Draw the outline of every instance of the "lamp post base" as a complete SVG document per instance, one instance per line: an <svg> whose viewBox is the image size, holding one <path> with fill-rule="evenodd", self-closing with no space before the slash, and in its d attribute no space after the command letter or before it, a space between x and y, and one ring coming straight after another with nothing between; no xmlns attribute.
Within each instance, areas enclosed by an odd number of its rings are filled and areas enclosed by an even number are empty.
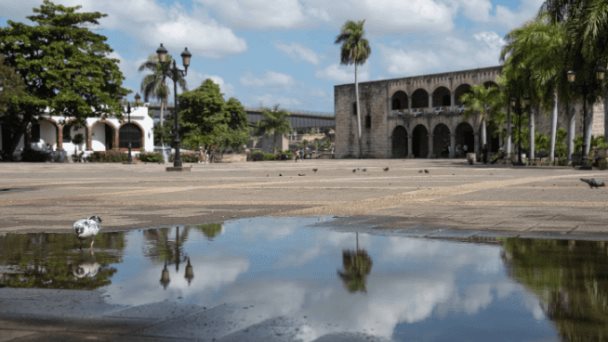
<svg viewBox="0 0 608 342"><path fill-rule="evenodd" d="M168 167L166 167L166 171L191 171L191 166L180 166L178 167L172 166Z"/></svg>

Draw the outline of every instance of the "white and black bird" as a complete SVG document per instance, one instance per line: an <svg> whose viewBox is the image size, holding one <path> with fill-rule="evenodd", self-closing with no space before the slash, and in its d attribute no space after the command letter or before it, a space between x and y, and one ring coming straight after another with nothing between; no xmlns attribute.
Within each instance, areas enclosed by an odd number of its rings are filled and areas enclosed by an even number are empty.
<svg viewBox="0 0 608 342"><path fill-rule="evenodd" d="M605 183L597 180L594 178L587 179L585 178L580 178L581 181L584 182L588 184L590 188L595 188L604 187L605 185Z"/></svg>
<svg viewBox="0 0 608 342"><path fill-rule="evenodd" d="M82 240L92 237L92 239L90 247L92 248L94 243L94 237L97 235L101 228L101 224L102 220L99 216L92 216L87 219L81 219L76 221L73 225L74 230L82 246Z"/></svg>

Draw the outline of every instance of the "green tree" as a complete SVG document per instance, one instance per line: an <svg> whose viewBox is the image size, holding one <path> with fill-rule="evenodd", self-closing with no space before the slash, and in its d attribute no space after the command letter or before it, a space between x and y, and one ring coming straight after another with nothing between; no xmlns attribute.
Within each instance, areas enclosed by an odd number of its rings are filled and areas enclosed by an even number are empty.
<svg viewBox="0 0 608 342"><path fill-rule="evenodd" d="M291 126L288 117L291 114L285 110L279 108L279 105L275 105L272 109L270 108L264 108L262 111L262 118L257 125L258 131L264 135L273 135L273 153L276 153L277 139L282 136L282 135L291 131Z"/></svg>
<svg viewBox="0 0 608 342"><path fill-rule="evenodd" d="M28 94L25 89L25 85L20 75L11 67L4 64L4 57L0 54L0 125L3 127L11 127L12 129L3 131L4 137L4 141L2 153L0 159L9 160L13 160L13 153L17 146L23 134L28 128L31 119L28 115L29 112L35 112L42 111L45 105L44 101L38 99Z"/></svg>
<svg viewBox="0 0 608 342"><path fill-rule="evenodd" d="M170 89L165 82L168 77L171 81L175 75L177 84L184 92L187 88L186 81L181 73L177 73L174 75L171 71L172 56L168 55L167 58L168 62L160 63L157 55L150 55L147 60L140 65L138 69L141 72L145 70L151 72L143 77L140 87L146 102L151 98L157 99L160 103L160 121L159 126L164 128L164 112L168 104L168 99L171 93ZM164 145L164 138L167 132L163 129L158 129L158 135L159 141L161 145Z"/></svg>
<svg viewBox="0 0 608 342"><path fill-rule="evenodd" d="M30 95L20 100L18 110L13 111L12 115L21 115L26 127L15 126L24 137L24 147L29 150L31 138L31 124L36 121L46 107L55 115L61 115L81 121L90 116L121 114L120 100L127 94L128 90L122 87L123 76L118 66L118 60L107 56L113 51L106 42L107 38L92 31L91 27L98 24L98 20L107 15L97 12L79 12L80 6L70 7L55 4L48 0L44 0L40 7L33 9L34 15L27 17L36 25L29 25L8 20L8 27L0 28L0 53L6 57L5 63L14 68L24 81L26 92Z"/></svg>
<svg viewBox="0 0 608 342"><path fill-rule="evenodd" d="M228 148L238 149L247 142L249 137L246 114L243 107L237 99L232 98L225 102L219 86L210 79L206 79L198 88L181 94L179 98L180 108L180 116L183 122L182 126L185 145L194 148L203 148L209 150L212 154L221 153Z"/></svg>
<svg viewBox="0 0 608 342"><path fill-rule="evenodd" d="M560 98L567 99L569 91L566 76L568 57L568 37L566 27L561 23L553 23L547 15L541 15L536 19L510 32L506 37L507 43L500 57L513 67L522 66L528 69L530 74L529 87L542 108L552 108L550 159L554 161L555 151L559 103Z"/></svg>
<svg viewBox="0 0 608 342"><path fill-rule="evenodd" d="M546 0L541 7L540 14L548 17L551 22L565 25L568 35L568 46L567 50L568 68L576 72L576 82L577 86L571 89L584 104L584 111L583 115L587 116L589 110L601 95L607 98L604 80L596 80L595 73L598 67L605 67L608 59L608 3L604 0ZM591 135L587 134L585 145L587 146L586 154L590 146ZM591 120L587 120L586 132L590 131ZM608 116L605 116L605 124L608 124ZM608 133L608 129L604 132Z"/></svg>
<svg viewBox="0 0 608 342"><path fill-rule="evenodd" d="M359 248L358 237L358 233L356 233L356 250L343 250L343 254L342 258L343 264L343 271L338 271L338 275L343 282L346 289L352 293L361 291L362 292L366 292L366 286L367 276L371 273L373 262L366 250Z"/></svg>
<svg viewBox="0 0 608 342"><path fill-rule="evenodd" d="M492 115L496 114L503 105L500 92L497 87L493 86L487 87L483 85L476 85L471 87L471 91L466 93L461 96L461 101L465 107L465 116L473 115L477 115L481 125L481 142L482 146L487 144L487 122L492 119Z"/></svg>
<svg viewBox="0 0 608 342"><path fill-rule="evenodd" d="M362 140L361 121L360 106L358 84L358 66L364 64L371 54L371 49L368 41L365 37L364 25L365 20L356 21L349 20L342 26L340 34L336 37L335 44L341 44L341 56L340 60L342 65L349 65L354 64L354 70L355 92L358 135L358 155L360 159L362 155Z"/></svg>

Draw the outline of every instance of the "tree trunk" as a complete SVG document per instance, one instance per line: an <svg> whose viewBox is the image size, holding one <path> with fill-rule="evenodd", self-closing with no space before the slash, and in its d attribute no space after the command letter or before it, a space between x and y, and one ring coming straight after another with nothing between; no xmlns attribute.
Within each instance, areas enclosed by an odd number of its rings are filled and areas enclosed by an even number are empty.
<svg viewBox="0 0 608 342"><path fill-rule="evenodd" d="M485 118L482 118L481 131L481 141L482 147L483 149L484 145L487 145L487 127Z"/></svg>
<svg viewBox="0 0 608 342"><path fill-rule="evenodd" d="M603 100L604 112L604 141L608 143L608 91L604 96Z"/></svg>
<svg viewBox="0 0 608 342"><path fill-rule="evenodd" d="M574 148L576 147L574 142L576 134L576 108L570 108L569 104L566 105L567 114L569 119L568 130L568 160L572 162L572 154L575 153Z"/></svg>
<svg viewBox="0 0 608 342"><path fill-rule="evenodd" d="M512 122L511 111L511 107L510 105L508 106L506 122L507 120L507 130L506 135L507 133L506 140L506 153L509 160L511 159L512 151Z"/></svg>
<svg viewBox="0 0 608 342"><path fill-rule="evenodd" d="M593 117L593 102L587 106L587 114L586 112L587 118L587 126L585 127L586 133L586 139L585 143L586 145L585 154L588 158L591 146L592 137Z"/></svg>
<svg viewBox="0 0 608 342"><path fill-rule="evenodd" d="M554 106L552 115L551 136L550 155L549 157L551 162L553 163L555 159L556 137L557 130L558 108L559 110L558 93L556 89L554 92Z"/></svg>
<svg viewBox="0 0 608 342"><path fill-rule="evenodd" d="M355 86L356 108L357 117L358 139L358 159L362 158L362 139L361 120L359 95L358 84L357 73L358 69L357 67L358 65L356 61L355 63Z"/></svg>
<svg viewBox="0 0 608 342"><path fill-rule="evenodd" d="M535 109L530 108L529 119L529 142L530 146L529 150L529 160L533 160L535 157Z"/></svg>

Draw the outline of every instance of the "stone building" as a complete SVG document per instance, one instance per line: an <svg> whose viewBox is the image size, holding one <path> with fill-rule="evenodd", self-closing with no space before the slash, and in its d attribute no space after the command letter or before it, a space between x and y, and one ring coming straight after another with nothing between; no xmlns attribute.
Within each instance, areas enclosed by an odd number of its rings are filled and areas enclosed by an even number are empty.
<svg viewBox="0 0 608 342"><path fill-rule="evenodd" d="M480 119L473 115L467 117L463 116L464 108L459 98L474 85L483 84L487 86L495 85L502 67L492 67L359 83L361 110L362 142L362 156L374 158L447 158L464 157L467 152L474 152L478 154L481 150L480 137ZM354 84L336 85L334 91L336 130L336 157L341 158L358 156L357 121ZM604 110L601 104L594 108L593 120L589 120L593 135L604 135ZM488 131L488 148L493 151L503 148L507 149L499 134L492 134L497 128L489 126ZM550 113L536 115L536 131L547 134L550 130ZM571 125L566 115L560 115L558 126L567 130ZM572 121L576 127L581 127L581 114Z"/></svg>

